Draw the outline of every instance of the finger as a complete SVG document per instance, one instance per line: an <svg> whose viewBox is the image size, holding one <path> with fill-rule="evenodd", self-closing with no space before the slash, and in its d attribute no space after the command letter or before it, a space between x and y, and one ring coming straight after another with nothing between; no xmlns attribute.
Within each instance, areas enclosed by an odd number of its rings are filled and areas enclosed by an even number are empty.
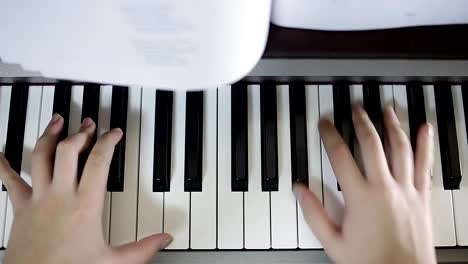
<svg viewBox="0 0 468 264"><path fill-rule="evenodd" d="M392 174L396 181L400 183L407 184L413 184L413 154L410 142L408 137L401 127L393 108L389 107L384 110L384 122L386 133L388 137L391 150L391 158L390 162L392 170Z"/></svg>
<svg viewBox="0 0 468 264"><path fill-rule="evenodd" d="M422 192L429 192L430 187L431 169L433 164L434 156L433 130L433 129L429 122L421 127L418 134L417 141L415 160L415 176L414 183L416 189Z"/></svg>
<svg viewBox="0 0 468 264"><path fill-rule="evenodd" d="M334 222L330 219L322 205L321 201L317 198L315 194L310 191L305 185L301 184L295 184L293 187L294 194L301 207L303 213L304 219L308 225L319 241L320 241L324 248L335 248L341 236L339 229Z"/></svg>
<svg viewBox="0 0 468 264"><path fill-rule="evenodd" d="M392 162L392 148L391 148L389 136L387 132L385 132L384 135L384 149L385 155L387 162L388 167L391 174L393 175Z"/></svg>
<svg viewBox="0 0 468 264"><path fill-rule="evenodd" d="M115 249L115 257L117 263L149 263L156 254L156 253L165 248L172 242L172 237L168 234L163 233L161 234L156 234L145 238L139 241L126 244Z"/></svg>
<svg viewBox="0 0 468 264"><path fill-rule="evenodd" d="M362 175L348 147L331 122L327 120L321 120L319 123L319 131L331 165L342 190L345 196L349 195L349 190L358 190L365 184L365 180Z"/></svg>
<svg viewBox="0 0 468 264"><path fill-rule="evenodd" d="M55 189L63 192L67 192L76 189L78 160L79 154L89 146L96 127L95 123L89 118L85 118L78 133L72 135L63 140L59 143L56 151L54 172L53 175L52 184Z"/></svg>
<svg viewBox="0 0 468 264"><path fill-rule="evenodd" d="M53 171L53 159L55 152L58 138L61 131L63 127L63 119L59 114L55 114L48 125L43 134L39 139L36 145L32 154L32 178L33 194L34 196L41 195L50 183Z"/></svg>
<svg viewBox="0 0 468 264"><path fill-rule="evenodd" d="M391 180L391 174L390 174L383 148L380 138L376 130L368 116L361 106L356 106L353 110L353 122L356 136L358 140L361 150L361 154L363 158L365 173L370 183L384 184Z"/></svg>
<svg viewBox="0 0 468 264"><path fill-rule="evenodd" d="M90 198L94 202L104 198L104 194L106 188L110 165L115 147L120 140L123 134L121 129L117 128L104 134L98 139L89 156L85 165L79 187L78 192Z"/></svg>
<svg viewBox="0 0 468 264"><path fill-rule="evenodd" d="M24 202L30 197L31 193L31 189L29 185L12 169L5 157L1 152L0 154L0 178L3 184L6 188L11 201L15 209L16 208L21 207Z"/></svg>

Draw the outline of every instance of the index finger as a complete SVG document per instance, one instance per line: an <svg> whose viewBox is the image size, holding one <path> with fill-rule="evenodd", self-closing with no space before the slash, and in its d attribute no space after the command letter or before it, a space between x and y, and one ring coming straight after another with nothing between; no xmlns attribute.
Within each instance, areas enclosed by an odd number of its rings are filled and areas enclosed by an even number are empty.
<svg viewBox="0 0 468 264"><path fill-rule="evenodd" d="M102 196L103 200L106 188L110 165L116 144L119 142L122 136L122 130L117 128L102 135L97 141L91 152L85 165L78 189L78 193L85 195L94 201Z"/></svg>
<svg viewBox="0 0 468 264"><path fill-rule="evenodd" d="M321 120L319 123L320 134L331 165L345 197L346 200L349 190L358 190L366 183L347 145L331 122L327 120Z"/></svg>

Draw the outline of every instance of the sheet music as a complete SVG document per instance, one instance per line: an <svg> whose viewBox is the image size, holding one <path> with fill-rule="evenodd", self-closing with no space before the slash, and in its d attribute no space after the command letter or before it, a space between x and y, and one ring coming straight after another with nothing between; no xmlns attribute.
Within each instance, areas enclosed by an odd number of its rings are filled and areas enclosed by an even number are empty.
<svg viewBox="0 0 468 264"><path fill-rule="evenodd" d="M37 70L47 77L117 84L132 84L166 88L187 88L191 89L214 87L218 84L232 82L241 78L251 70L260 58L266 43L269 23L271 0L206 0L202 1L180 0L64 0L0 0L0 56L6 63L19 63L28 70Z"/></svg>
<svg viewBox="0 0 468 264"><path fill-rule="evenodd" d="M379 29L425 25L436 25L468 23L468 1L462 0L374 0L273 0L272 15L272 22L278 25L288 27L311 29L328 30L360 30Z"/></svg>

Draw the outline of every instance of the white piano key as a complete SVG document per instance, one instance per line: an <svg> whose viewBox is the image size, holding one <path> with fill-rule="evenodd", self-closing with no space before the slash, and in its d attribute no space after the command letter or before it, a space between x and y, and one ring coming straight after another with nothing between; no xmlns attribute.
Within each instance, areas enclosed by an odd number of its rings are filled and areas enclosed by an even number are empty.
<svg viewBox="0 0 468 264"><path fill-rule="evenodd" d="M100 136L109 130L110 126L110 115L112 99L112 86L108 85L102 85L100 89L99 106L98 120L97 135ZM103 231L104 239L109 242L110 215L111 193L106 191L104 202L102 221L103 227Z"/></svg>
<svg viewBox="0 0 468 264"><path fill-rule="evenodd" d="M259 85L249 85L247 89L248 133L248 155L249 159L248 163L249 181L248 192L244 193L245 233L245 249L266 249L270 248L270 192L262 192L261 149L260 99L260 89Z"/></svg>
<svg viewBox="0 0 468 264"><path fill-rule="evenodd" d="M319 115L318 86L316 85L306 85L305 89L306 93L306 105L307 139L308 163L309 188L322 202L322 186L320 140L319 132L317 127L320 116ZM318 248L322 248L321 244L311 231L304 219L302 211L298 204L298 246L303 249Z"/></svg>
<svg viewBox="0 0 468 264"><path fill-rule="evenodd" d="M292 191L291 162L290 131L289 95L289 85L277 85L277 107L278 147L278 192L271 192L271 238L272 248L276 249L285 248L297 248L297 213L296 200Z"/></svg>
<svg viewBox="0 0 468 264"><path fill-rule="evenodd" d="M380 105L382 108L382 112L384 111L385 107L390 106L394 107L395 112L399 118L404 118L404 115L406 115L406 119L402 120L401 123L403 127L406 134L409 135L409 131L408 114L403 111L395 109L398 108L395 102L394 94L394 86L389 84L380 85ZM401 98L403 95L403 91L400 91L406 88L400 85L401 86L395 85ZM386 144L384 144L385 156L388 162L390 159L390 151L387 151ZM399 101L406 102L405 109L408 109L406 98L406 92L405 90L404 97ZM384 133L385 134L385 122L382 118ZM398 116L398 115L397 111L403 112L399 114L402 116ZM385 135L384 137L383 141L385 139Z"/></svg>
<svg viewBox="0 0 468 264"><path fill-rule="evenodd" d="M2 153L5 151L5 147L7 134L8 123L9 117L9 113L11 94L11 86L0 86L0 150ZM5 245L4 244L5 224L7 207L8 195L6 191L0 190L0 247ZM2 186L2 183L0 179L0 186Z"/></svg>
<svg viewBox="0 0 468 264"><path fill-rule="evenodd" d="M142 92L141 121L140 148L140 165L138 204L138 216L137 239L139 240L147 236L164 231L163 230L163 212L164 192L153 192L152 188L153 184L153 172L154 150L155 118L156 89L144 88Z"/></svg>
<svg viewBox="0 0 468 264"><path fill-rule="evenodd" d="M350 97L351 103L352 105L357 104L362 104L363 102L363 85L361 84L354 84L350 85Z"/></svg>
<svg viewBox="0 0 468 264"><path fill-rule="evenodd" d="M82 85L74 85L72 86L71 95L70 110L68 135L76 134L79 130L81 125L81 117L83 102L83 92L84 86Z"/></svg>
<svg viewBox="0 0 468 264"><path fill-rule="evenodd" d="M216 184L217 180L216 167L217 169L216 158L217 144L216 140L217 126L217 93L216 89L204 91L204 99L203 152L203 171L202 192L191 192L191 205L190 248L195 249L212 249L216 248L216 198L217 188Z"/></svg>
<svg viewBox="0 0 468 264"><path fill-rule="evenodd" d="M361 84L352 84L354 85L350 85L350 100L352 105L363 105L363 85ZM357 138L356 139L355 137L353 146L354 150L354 158L361 172L364 172L364 165L360 147Z"/></svg>
<svg viewBox="0 0 468 264"><path fill-rule="evenodd" d="M434 86L430 85L423 86L424 94L426 114L427 121L431 123L433 127L434 143L434 164L432 170L431 202L433 230L435 246L455 246L456 244L455 224L452 203L452 192L449 190L444 190L443 183L443 177L441 165L441 161L437 121L436 108L434 94Z"/></svg>
<svg viewBox="0 0 468 264"><path fill-rule="evenodd" d="M457 85L452 87L452 91L456 124L459 155L461 165L462 179L459 190L452 190L453 198L453 204L455 219L457 245L462 246L468 246L468 211L466 205L468 198L468 172L468 149L468 145L466 128L465 126L466 118L464 114L461 86Z"/></svg>
<svg viewBox="0 0 468 264"><path fill-rule="evenodd" d="M386 85L381 85L379 86L380 92L380 96L381 106L382 110L384 110L386 106L394 106L393 89L393 87L394 86L385 84Z"/></svg>
<svg viewBox="0 0 468 264"><path fill-rule="evenodd" d="M244 217L243 210L243 192L231 192L231 86L220 86L218 92L218 212L218 229L217 240L219 249L243 249L243 243L244 225L243 218Z"/></svg>
<svg viewBox="0 0 468 264"><path fill-rule="evenodd" d="M185 139L186 91L177 91L174 92L172 142L171 167L170 192L165 192L164 203L164 232L170 233L174 239L167 249L189 249L189 229L190 223L189 219L190 201L190 193L184 191Z"/></svg>
<svg viewBox="0 0 468 264"><path fill-rule="evenodd" d="M138 183L139 167L140 127L141 87L128 87L128 93L127 120L125 152L124 187L124 192L113 192L111 195L112 199L111 208L110 245L115 246L135 241L136 237L137 215Z"/></svg>
<svg viewBox="0 0 468 264"><path fill-rule="evenodd" d="M32 185L31 172L31 156L35 146L39 133L39 124L41 109L41 104L42 86L30 86L29 91L27 109L25 125L23 147L21 170L20 176L30 185Z"/></svg>
<svg viewBox="0 0 468 264"><path fill-rule="evenodd" d="M410 133L409 123L408 108L408 103L407 99L406 86L404 85L393 85L394 105L394 109L400 123L400 126L407 136L409 139Z"/></svg>
<svg viewBox="0 0 468 264"><path fill-rule="evenodd" d="M336 178L330 163L330 161L325 149L323 142L321 143L322 163L323 194L323 200L325 209L335 224L341 225L343 217L344 200L341 192L338 191ZM319 88L320 113L320 117L328 119L330 122L334 123L333 88L332 90L332 85L320 85Z"/></svg>
<svg viewBox="0 0 468 264"><path fill-rule="evenodd" d="M38 137L41 108L41 102L42 86L30 86L29 90L26 117L25 124L24 135L21 169L20 177L32 187L31 170L31 156L35 146ZM5 234L4 246L7 247L11 229L11 226L13 222L13 207L10 199L7 203L6 213Z"/></svg>
<svg viewBox="0 0 468 264"><path fill-rule="evenodd" d="M53 107L54 95L55 87L51 85L46 85L48 86L43 86L42 93L41 111L40 118L40 122L39 135L42 135L51 119L53 114Z"/></svg>

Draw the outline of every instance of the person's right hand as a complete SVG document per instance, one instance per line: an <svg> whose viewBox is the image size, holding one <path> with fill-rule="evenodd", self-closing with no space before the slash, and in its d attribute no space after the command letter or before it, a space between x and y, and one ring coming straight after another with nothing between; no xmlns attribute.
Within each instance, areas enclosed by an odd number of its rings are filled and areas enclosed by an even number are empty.
<svg viewBox="0 0 468 264"><path fill-rule="evenodd" d="M436 262L433 241L430 207L430 175L433 158L433 132L430 124L422 125L418 135L416 152L413 160L413 154L408 137L402 129L393 109L389 108L384 112L385 131L389 144L389 160L387 161L380 139L368 116L360 106L353 109L353 121L356 135L360 145L364 164L364 172L360 171L347 146L330 121L322 120L319 125L320 133L335 174L340 184L345 201L344 218L341 227L331 221L319 199L303 185L294 185L294 191L301 206L306 221L325 249L330 258L337 263L400 263L421 263L428 264Z"/></svg>

